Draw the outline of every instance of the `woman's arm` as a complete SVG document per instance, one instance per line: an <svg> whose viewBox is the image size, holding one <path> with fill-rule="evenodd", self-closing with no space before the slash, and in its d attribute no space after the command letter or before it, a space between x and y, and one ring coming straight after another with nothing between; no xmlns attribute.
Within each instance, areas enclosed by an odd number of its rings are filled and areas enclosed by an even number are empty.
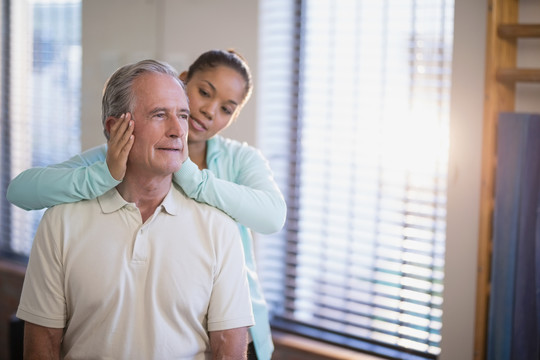
<svg viewBox="0 0 540 360"><path fill-rule="evenodd" d="M93 148L62 163L45 167L35 167L24 171L12 180L8 187L6 197L13 204L26 210L36 210L56 205L62 203L76 202L85 199L91 199L104 193L119 183L111 175L105 162L106 152L106 144L99 147Z"/></svg>
<svg viewBox="0 0 540 360"><path fill-rule="evenodd" d="M101 195L117 185L124 176L128 154L133 142L132 132L133 128L130 113L119 118L109 129L110 135L108 146L104 144L77 155L62 163L45 167L32 168L24 171L11 181L8 187L6 197L13 204L26 210L36 210L64 203L74 202L86 199L91 199Z"/></svg>
<svg viewBox="0 0 540 360"><path fill-rule="evenodd" d="M233 182L217 178L210 170L200 170L190 159L186 160L179 171L174 174L174 181L179 184L188 196L198 201L203 202L218 208L243 225L259 233L268 234L281 230L285 221L287 208L283 197L274 179L268 163L259 151L249 148L244 151L235 154L234 165L235 178Z"/></svg>

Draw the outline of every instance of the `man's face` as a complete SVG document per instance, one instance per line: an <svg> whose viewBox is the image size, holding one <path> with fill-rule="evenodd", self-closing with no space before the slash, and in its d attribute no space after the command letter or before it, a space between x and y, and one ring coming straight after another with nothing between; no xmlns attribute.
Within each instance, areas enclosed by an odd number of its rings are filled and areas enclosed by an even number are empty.
<svg viewBox="0 0 540 360"><path fill-rule="evenodd" d="M180 169L182 163L187 157L187 141L189 109L187 97L180 84L172 77L164 74L152 73L145 73L134 81L133 88L135 99L135 104L132 115L134 122L134 143L128 158L128 169L140 175L161 176L167 176Z"/></svg>

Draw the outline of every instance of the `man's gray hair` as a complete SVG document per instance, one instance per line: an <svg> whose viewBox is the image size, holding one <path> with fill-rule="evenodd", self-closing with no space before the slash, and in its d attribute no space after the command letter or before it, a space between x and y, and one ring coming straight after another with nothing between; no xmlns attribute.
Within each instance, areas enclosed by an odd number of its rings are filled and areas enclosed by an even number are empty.
<svg viewBox="0 0 540 360"><path fill-rule="evenodd" d="M180 80L177 72L172 66L164 62L153 60L143 60L136 63L126 65L115 71L107 81L103 90L102 103L102 121L105 137L109 140L109 134L105 126L106 119L111 116L119 118L123 114L133 111L135 98L132 86L135 80L140 76L146 73L159 73L172 76L178 82L185 91L184 83Z"/></svg>

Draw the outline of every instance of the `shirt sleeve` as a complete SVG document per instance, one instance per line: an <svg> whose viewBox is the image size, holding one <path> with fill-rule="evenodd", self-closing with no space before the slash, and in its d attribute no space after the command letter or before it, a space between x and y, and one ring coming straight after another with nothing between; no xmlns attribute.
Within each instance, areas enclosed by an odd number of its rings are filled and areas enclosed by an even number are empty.
<svg viewBox="0 0 540 360"><path fill-rule="evenodd" d="M45 167L39 167L31 168L22 172L10 182L6 195L7 199L13 204L25 210L36 210L64 203L74 202L86 199L92 199L103 194L120 183L111 176L106 161L106 143L77 155L62 163Z"/></svg>
<svg viewBox="0 0 540 360"><path fill-rule="evenodd" d="M66 304L63 285L64 275L62 268L62 258L57 241L59 231L51 228L58 221L52 220L50 216L53 209L49 209L44 215L37 230L32 247L26 272L19 306L16 314L18 318L41 326L53 328L64 328L66 320Z"/></svg>
<svg viewBox="0 0 540 360"><path fill-rule="evenodd" d="M226 218L225 226L218 229L214 232L214 236L219 238L216 242L215 252L216 264L214 271L214 279L212 291L208 309L208 331L218 331L236 328L253 326L255 323L252 310L250 294L242 245L237 225L231 219ZM218 223L214 220L214 224Z"/></svg>
<svg viewBox="0 0 540 360"><path fill-rule="evenodd" d="M180 170L174 174L174 180L184 191L190 197L200 202L204 202L221 210L241 224L259 233L268 234L281 230L285 221L287 208L283 196L274 180L272 172L267 161L260 152L255 149L248 147L234 155L236 175L234 182L221 179L208 169L200 170L197 165L189 159L185 161Z"/></svg>

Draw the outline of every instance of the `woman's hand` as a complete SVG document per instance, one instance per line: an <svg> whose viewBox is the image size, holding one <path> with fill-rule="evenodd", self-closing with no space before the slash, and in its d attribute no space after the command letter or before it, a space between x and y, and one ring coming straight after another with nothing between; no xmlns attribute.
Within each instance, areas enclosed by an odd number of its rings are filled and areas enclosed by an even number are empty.
<svg viewBox="0 0 540 360"><path fill-rule="evenodd" d="M134 141L133 128L134 123L131 118L131 114L127 113L122 115L111 127L109 133L110 133L106 158L106 162L110 172L114 179L121 181L125 174L127 166L127 159Z"/></svg>

